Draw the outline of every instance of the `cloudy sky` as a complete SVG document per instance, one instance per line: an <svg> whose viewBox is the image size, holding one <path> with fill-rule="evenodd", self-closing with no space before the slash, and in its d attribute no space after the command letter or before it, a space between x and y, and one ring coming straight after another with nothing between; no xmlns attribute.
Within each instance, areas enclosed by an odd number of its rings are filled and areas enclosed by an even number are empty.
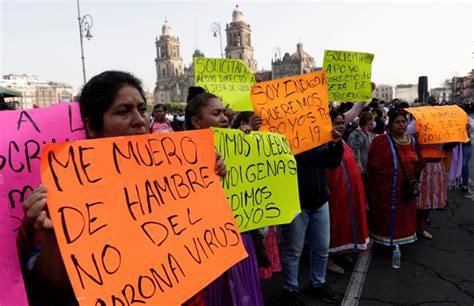
<svg viewBox="0 0 474 306"><path fill-rule="evenodd" d="M338 2L330 1L224 1L214 2L192 1L118 1L104 0L100 1L80 0L81 15L89 14L93 17L92 40L84 42L87 78L108 69L118 69L132 72L144 81L146 90L153 91L156 78L154 60L156 56L155 40L161 33L162 26L166 18L181 42L181 54L186 66L190 64L193 52L197 47L208 57L220 57L219 39L214 37L210 29L213 22L220 22L223 28L232 21L232 13L237 3L243 12L245 21L252 26L252 43L259 69L271 69L271 60L277 47L281 54L295 52L297 43L302 41L305 51L315 58L317 66L322 66L324 49L358 51L374 53L372 80L378 84L398 84L417 83L419 75L428 75L430 88L439 86L444 79L457 75L465 75L473 68L473 6L471 1L368 2L350 1ZM42 79L71 83L78 91L82 85L82 73L76 0L52 1L34 1L0 0L0 32L1 38L0 59L0 74L26 73L39 75ZM223 42L225 48L225 32L223 31Z"/></svg>

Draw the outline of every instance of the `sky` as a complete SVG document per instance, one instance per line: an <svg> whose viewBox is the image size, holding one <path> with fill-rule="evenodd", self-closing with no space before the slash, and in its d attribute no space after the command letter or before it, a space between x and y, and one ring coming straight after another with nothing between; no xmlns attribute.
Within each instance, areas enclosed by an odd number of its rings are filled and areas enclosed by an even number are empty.
<svg viewBox="0 0 474 306"><path fill-rule="evenodd" d="M80 0L81 15L89 14L93 17L92 40L83 40L87 79L107 69L130 71L143 80L145 90L153 91L156 80L155 60L156 56L155 39L160 36L163 23L166 18L181 42L181 54L186 67L191 63L194 50L198 48L208 57L220 57L219 37L213 37L210 24L220 21L225 49L225 24L232 22L232 13L237 3L243 13L245 21L251 25L254 54L259 69L271 69L271 61L277 47L282 57L287 52L294 53L298 42L303 43L304 50L314 58L317 66L322 67L324 50L342 50L366 52L375 54L372 70L372 81L379 85L416 84L419 76L427 75L430 88L437 87L447 78L466 75L473 67L474 27L473 19L474 9L471 1L418 1L376 2L346 1L342 2L326 1L216 1L212 2L196 1L155 1ZM83 84L77 5L76 0L50 1L40 1L0 0L0 74L34 74L45 80L70 83L78 92Z"/></svg>

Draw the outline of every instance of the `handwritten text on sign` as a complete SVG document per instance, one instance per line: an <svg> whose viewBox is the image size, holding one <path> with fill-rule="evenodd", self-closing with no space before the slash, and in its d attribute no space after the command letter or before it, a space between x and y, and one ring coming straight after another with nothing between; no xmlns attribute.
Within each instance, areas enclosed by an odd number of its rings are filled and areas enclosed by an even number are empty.
<svg viewBox="0 0 474 306"><path fill-rule="evenodd" d="M237 262L246 257L239 231L218 178L214 173L215 159L213 136L210 130L199 131L110 138L49 145L45 147L41 168L43 182L48 188L48 205L63 259L79 303L85 305L130 305L134 299L150 305L179 305L208 284Z"/></svg>
<svg viewBox="0 0 474 306"><path fill-rule="evenodd" d="M279 79L255 84L252 88L251 96L255 111L263 120L261 130L285 134L294 155L318 146L331 140L331 134L332 126L329 114L327 91L327 83L325 73L321 71L315 73L300 75L295 77Z"/></svg>
<svg viewBox="0 0 474 306"><path fill-rule="evenodd" d="M241 232L247 231L265 226L290 223L300 209L296 170L296 162L284 135L265 132L253 132L248 135L238 130L213 128L216 148L221 155L227 168L227 174L222 183L236 220Z"/></svg>
<svg viewBox="0 0 474 306"><path fill-rule="evenodd" d="M40 185L40 164L42 148L44 144L85 138L85 133L80 115L78 103L61 103L45 108L0 112L0 119L2 131L2 137L0 137L0 170L3 177L4 184L0 184L0 198L5 200L0 203L10 206L13 228L18 228L23 218L22 202L26 200L28 193Z"/></svg>
<svg viewBox="0 0 474 306"><path fill-rule="evenodd" d="M347 51L325 50L324 57L323 68L327 74L329 97L329 101L350 101L354 102L365 101L369 101L372 99L371 76L371 70L372 62L374 58L374 54Z"/></svg>
<svg viewBox="0 0 474 306"><path fill-rule="evenodd" d="M236 111L253 111L250 97L250 91L251 87L255 82L255 77L242 60L236 59L224 59L206 58L194 57L194 69L196 86L201 86L208 92L218 96L225 105L229 104L232 109Z"/></svg>
<svg viewBox="0 0 474 306"><path fill-rule="evenodd" d="M416 120L416 129L419 134L419 138L418 139L421 144L438 144L452 142L464 142L468 141L466 125L468 120L467 115L459 106L455 105L449 106L428 106L405 109L412 114L413 114Z"/></svg>

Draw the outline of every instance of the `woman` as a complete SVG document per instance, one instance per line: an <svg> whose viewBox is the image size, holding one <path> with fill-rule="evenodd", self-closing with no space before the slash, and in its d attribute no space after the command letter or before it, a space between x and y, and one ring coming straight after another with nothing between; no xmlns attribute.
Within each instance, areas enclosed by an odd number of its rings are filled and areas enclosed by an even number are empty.
<svg viewBox="0 0 474 306"><path fill-rule="evenodd" d="M367 163L367 159L369 147L371 143L375 136L373 130L375 127L375 122L372 113L368 112L361 112L359 120L359 127L350 134L348 139L348 143L354 154L356 162L364 178L366 174Z"/></svg>
<svg viewBox="0 0 474 306"><path fill-rule="evenodd" d="M253 240L256 253L260 279L267 279L271 278L273 273L278 272L282 270L277 238L274 226L269 226L250 231ZM232 129L239 129L243 132L249 134L253 129L258 130L258 128L254 127L252 123L256 120L254 112L250 111L243 111L238 114L232 125Z"/></svg>
<svg viewBox="0 0 474 306"><path fill-rule="evenodd" d="M249 233L242 233L242 240L249 256L245 259L235 265L213 282L206 289L206 305L211 306L222 306L226 305L239 306L244 306L248 305L257 306L263 305L263 301L258 274L258 270L255 252L252 239ZM201 93L192 99L187 105L185 111L185 125L187 130L203 129L213 127L226 128L230 125L228 119L225 115L225 108L221 101L214 95L209 93Z"/></svg>
<svg viewBox="0 0 474 306"><path fill-rule="evenodd" d="M150 124L151 128L151 133L162 133L173 132L173 129L171 123L166 117L166 106L163 104L156 104L153 109L153 119Z"/></svg>
<svg viewBox="0 0 474 306"><path fill-rule="evenodd" d="M447 194L446 173L443 160L446 156L443 150L443 144L433 145L420 145L421 155L425 164L420 177L420 195L417 200L417 233L424 238L429 240L433 239L433 235L426 230L426 226L430 210L435 209L440 209L446 207Z"/></svg>
<svg viewBox="0 0 474 306"><path fill-rule="evenodd" d="M474 119L468 116L467 133L470 141L461 144L462 148L462 181L461 192L469 192L469 162L471 158L472 154L472 142L474 139Z"/></svg>
<svg viewBox="0 0 474 306"><path fill-rule="evenodd" d="M92 78L83 87L79 101L81 115L88 137L93 138L146 134L150 132L149 120L144 92L140 80L128 73L119 71L106 71ZM32 192L24 203L25 217L22 233L31 233L31 227L37 230L33 233L37 240L33 242L25 236L19 236L19 245L32 245L30 249L26 249L21 259L31 305L78 305L75 297L61 257L51 221L46 211L46 186L41 186ZM204 295L200 293L190 300L184 305L204 305ZM216 163L216 174L224 176L226 171L224 163L219 159Z"/></svg>
<svg viewBox="0 0 474 306"><path fill-rule="evenodd" d="M366 251L369 240L365 205L366 201L364 188L358 166L351 148L345 143L343 143L344 151L341 164L338 168L326 170L329 190L330 232L330 246L329 253L332 255L351 252ZM344 116L336 110L330 112L330 116L334 127L340 134L344 134L345 124ZM342 273L345 271L338 266L330 259L328 263L328 269L337 273Z"/></svg>
<svg viewBox="0 0 474 306"><path fill-rule="evenodd" d="M368 194L370 208L369 213L369 220L370 236L375 242L389 246L414 242L416 238L416 198L409 197L405 191L405 181L414 179L422 168L422 162L419 161L414 139L410 136L405 135L407 127L407 120L403 113L397 110L391 110L389 114L388 134L377 136L369 148L367 168L367 181L370 186Z"/></svg>

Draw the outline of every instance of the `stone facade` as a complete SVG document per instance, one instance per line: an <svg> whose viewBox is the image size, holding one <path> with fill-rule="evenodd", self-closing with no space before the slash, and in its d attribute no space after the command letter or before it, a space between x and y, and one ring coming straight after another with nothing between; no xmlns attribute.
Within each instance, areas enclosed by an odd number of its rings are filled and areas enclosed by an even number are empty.
<svg viewBox="0 0 474 306"><path fill-rule="evenodd" d="M399 84L401 85L396 85L394 89L394 98L399 99L405 101L409 103L413 103L418 97L418 85L416 84Z"/></svg>
<svg viewBox="0 0 474 306"><path fill-rule="evenodd" d="M157 58L155 60L157 80L155 85L154 94L154 103L178 102L182 102L186 100L188 88L194 85L194 69L192 64L188 67L184 67L183 60L180 54L180 45L179 38L174 36L171 26L165 20L160 38L155 40ZM204 56L200 51L196 50L193 56Z"/></svg>
<svg viewBox="0 0 474 306"><path fill-rule="evenodd" d="M251 42L251 29L249 24L245 23L243 19L243 15L242 10L241 12L237 5L236 8L233 12L233 19L231 23L226 25L226 29L227 45L225 49L226 58L240 59L244 61L244 62L253 73L257 70L257 64L253 56L254 51Z"/></svg>
<svg viewBox="0 0 474 306"><path fill-rule="evenodd" d="M155 59L156 72L157 80L155 84L154 95L154 103L181 102L186 101L188 88L195 85L193 62L186 68L180 55L180 43L179 38L174 35L171 26L165 20L160 37L155 39L156 51L157 56ZM251 32L250 25L243 21L243 14L237 6L233 13L233 19L231 23L226 25L227 43L227 47L225 48L226 58L231 58L242 59L253 73L256 71L256 62L253 57L253 48L251 44ZM192 57L205 57L201 51L196 50Z"/></svg>
<svg viewBox="0 0 474 306"><path fill-rule="evenodd" d="M316 68L314 58L304 51L302 43L297 43L297 51L291 55L288 52L284 54L283 58L278 58L272 59L272 79L277 79L308 73L319 70L321 68Z"/></svg>
<svg viewBox="0 0 474 306"><path fill-rule="evenodd" d="M68 102L73 101L74 97L73 87L68 84L50 81L45 81L40 79L39 76L27 74L10 74L8 75L4 75L0 82L0 86L10 88L21 92L23 97L10 98L17 101L21 109L31 109L33 106L44 107L60 102Z"/></svg>
<svg viewBox="0 0 474 306"><path fill-rule="evenodd" d="M382 100L385 102L389 102L393 100L393 87L389 85L385 85L381 84L380 85L376 85L376 87L372 95L374 99L375 98L381 100Z"/></svg>

